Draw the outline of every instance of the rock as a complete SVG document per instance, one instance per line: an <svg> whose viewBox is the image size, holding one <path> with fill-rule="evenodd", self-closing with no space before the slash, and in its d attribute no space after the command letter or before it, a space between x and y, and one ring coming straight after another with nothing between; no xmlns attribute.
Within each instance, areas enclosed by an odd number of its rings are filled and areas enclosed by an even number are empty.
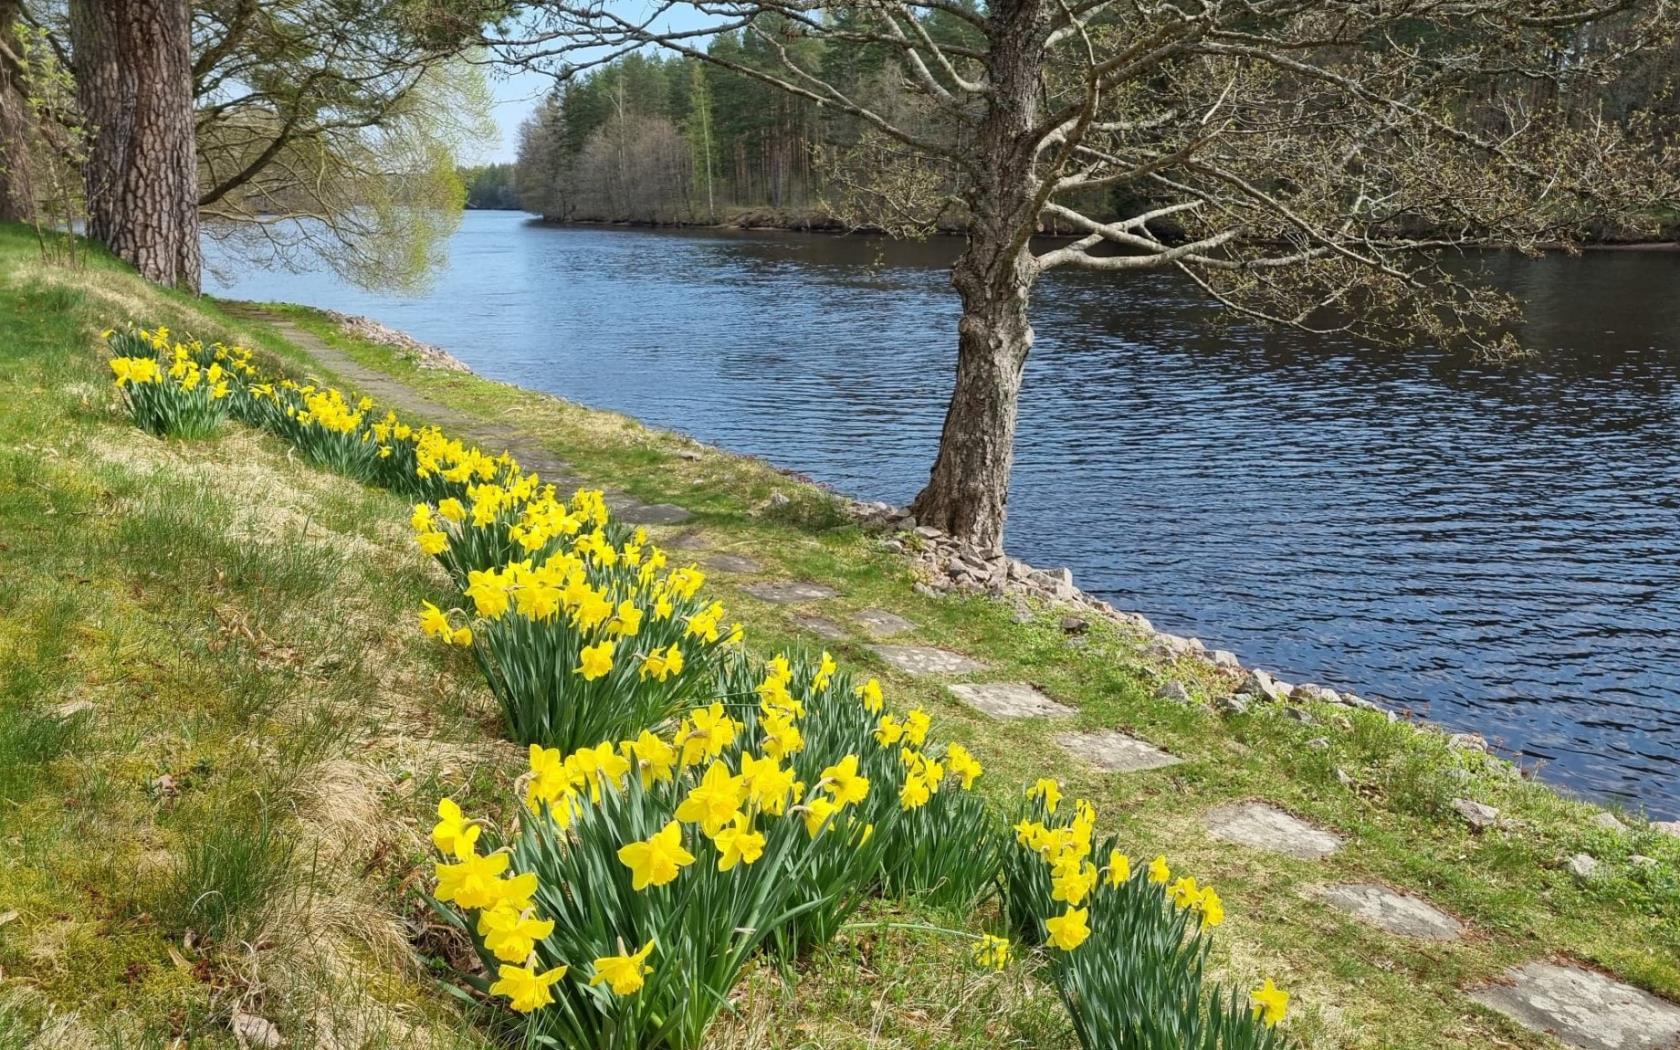
<svg viewBox="0 0 1680 1050"><path fill-rule="evenodd" d="M1307 747L1316 750L1326 750L1330 748L1331 742L1327 737L1317 737L1307 742Z"/></svg>
<svg viewBox="0 0 1680 1050"><path fill-rule="evenodd" d="M789 505L791 501L789 497L784 493L778 491L771 494L768 501L768 506L772 508L781 508Z"/></svg>
<svg viewBox="0 0 1680 1050"><path fill-rule="evenodd" d="M252 1050L277 1050L282 1044L281 1036L277 1028L270 1022L264 1018L235 1009L230 1020L230 1027L239 1044Z"/></svg>
<svg viewBox="0 0 1680 1050"><path fill-rule="evenodd" d="M931 526L916 526L913 530L916 535L926 540L937 540L945 535L942 531Z"/></svg>
<svg viewBox="0 0 1680 1050"><path fill-rule="evenodd" d="M1075 616L1066 616L1061 619L1061 629L1068 634L1082 634L1089 629L1089 621L1081 617Z"/></svg>
<svg viewBox="0 0 1680 1050"><path fill-rule="evenodd" d="M1338 783L1347 788L1353 788L1356 783L1352 777L1339 767L1335 768L1335 776Z"/></svg>
<svg viewBox="0 0 1680 1050"><path fill-rule="evenodd" d="M1017 599L1013 605L1012 610L1012 620L1018 624L1026 624L1032 622L1034 618L1033 611L1025 601Z"/></svg>
<svg viewBox="0 0 1680 1050"><path fill-rule="evenodd" d="M1342 693L1341 698L1342 702L1349 706L1366 710L1377 711L1383 710L1380 706L1353 693Z"/></svg>
<svg viewBox="0 0 1680 1050"><path fill-rule="evenodd" d="M1356 918L1396 935L1424 940L1448 941L1460 939L1464 926L1456 919L1417 897L1399 893L1379 884L1369 883L1353 883L1324 886L1309 891L1311 895Z"/></svg>
<svg viewBox="0 0 1680 1050"><path fill-rule="evenodd" d="M1274 806L1259 802L1248 802L1220 807L1209 812L1204 819L1209 831L1214 838L1307 860L1324 858L1338 851L1342 843L1339 836L1315 827Z"/></svg>
<svg viewBox="0 0 1680 1050"><path fill-rule="evenodd" d="M742 591L762 601L778 604L790 604L828 599L836 596L837 592L832 588L822 585L798 581L767 581L743 586Z"/></svg>
<svg viewBox="0 0 1680 1050"><path fill-rule="evenodd" d="M701 559L701 564L707 569L721 573L738 574L756 574L762 569L759 563L746 556L725 552L718 552Z"/></svg>
<svg viewBox="0 0 1680 1050"><path fill-rule="evenodd" d="M1668 1050L1680 1037L1680 1007L1598 972L1578 966L1547 962L1530 962L1506 972L1497 981L1469 991L1469 997L1536 1032L1549 1033L1577 1050Z"/></svg>
<svg viewBox="0 0 1680 1050"><path fill-rule="evenodd" d="M1249 672L1240 687L1240 691L1250 693L1259 698L1276 703L1281 703L1288 699L1288 694L1279 688L1274 679L1264 670L1256 669Z"/></svg>
<svg viewBox="0 0 1680 1050"><path fill-rule="evenodd" d="M1596 827L1618 833L1625 833L1630 829L1611 812L1602 812L1595 815L1591 822Z"/></svg>
<svg viewBox="0 0 1680 1050"><path fill-rule="evenodd" d="M1643 869L1652 869L1658 866L1658 861L1654 858L1639 854L1633 854L1628 857L1629 863L1635 867Z"/></svg>
<svg viewBox="0 0 1680 1050"><path fill-rule="evenodd" d="M1241 662L1234 653L1224 650L1213 650L1210 660L1215 667L1230 670L1241 670Z"/></svg>
<svg viewBox="0 0 1680 1050"><path fill-rule="evenodd" d="M828 641L844 641L849 637L849 633L842 625L823 617L812 615L798 615L793 618L794 623L800 628Z"/></svg>
<svg viewBox="0 0 1680 1050"><path fill-rule="evenodd" d="M1484 737L1478 733L1454 733L1447 737L1448 746L1456 750L1487 752L1487 743Z"/></svg>
<svg viewBox="0 0 1680 1050"><path fill-rule="evenodd" d="M941 596L940 592L926 583L922 582L918 582L913 585L913 591L918 594L927 597L937 598Z"/></svg>
<svg viewBox="0 0 1680 1050"><path fill-rule="evenodd" d="M1452 801L1451 806L1472 829L1481 831L1493 826L1497 823L1500 811L1494 807L1469 799L1459 798Z"/></svg>
<svg viewBox="0 0 1680 1050"><path fill-rule="evenodd" d="M1298 722L1304 725L1315 725L1316 721L1312 715L1304 709L1293 707L1288 707L1283 709L1283 714L1288 718Z"/></svg>
<svg viewBox="0 0 1680 1050"><path fill-rule="evenodd" d="M1111 729L1087 733L1063 733L1054 738L1059 746L1098 769L1108 772L1132 773L1157 769L1179 764L1182 760L1146 742Z"/></svg>
<svg viewBox="0 0 1680 1050"><path fill-rule="evenodd" d="M870 635L877 638L888 638L914 630L914 625L909 621L888 610L877 608L869 608L858 613L855 617L856 622Z"/></svg>
<svg viewBox="0 0 1680 1050"><path fill-rule="evenodd" d="M1189 692L1182 683L1175 681L1168 681L1159 688L1155 694L1158 699L1163 699L1182 704L1188 704L1192 702Z"/></svg>
<svg viewBox="0 0 1680 1050"><path fill-rule="evenodd" d="M1680 838L1680 821L1670 821L1666 822L1652 822L1651 829L1657 832Z"/></svg>
<svg viewBox="0 0 1680 1050"><path fill-rule="evenodd" d="M1598 873L1600 862L1590 854L1578 853L1568 859L1565 866L1570 873L1579 881L1587 881L1591 879Z"/></svg>
<svg viewBox="0 0 1680 1050"><path fill-rule="evenodd" d="M889 664L901 670L916 674L940 675L969 673L986 669L983 664L965 655L931 647L892 645L874 646L874 652Z"/></svg>
<svg viewBox="0 0 1680 1050"><path fill-rule="evenodd" d="M1251 696L1239 693L1226 696L1215 700L1214 708L1221 713L1232 715L1241 715L1247 713L1253 701Z"/></svg>
<svg viewBox="0 0 1680 1050"><path fill-rule="evenodd" d="M977 711L999 719L1015 719L1046 716L1070 715L1075 713L1073 709L1059 703L1028 683L956 683L946 687L960 701Z"/></svg>

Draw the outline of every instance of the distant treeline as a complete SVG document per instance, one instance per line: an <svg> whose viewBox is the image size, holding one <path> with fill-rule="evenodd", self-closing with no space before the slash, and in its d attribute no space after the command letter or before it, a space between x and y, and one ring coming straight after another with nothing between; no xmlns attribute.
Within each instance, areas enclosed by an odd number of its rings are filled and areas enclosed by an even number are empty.
<svg viewBox="0 0 1680 1050"><path fill-rule="evenodd" d="M827 221L838 168L821 151L843 149L860 137L854 120L705 61L635 53L565 85L541 103L521 129L515 185L524 208L553 219L671 223L728 221L752 212L784 224ZM888 53L869 46L825 50L821 41L792 37L785 46L811 51L804 56L848 94L914 122L908 109L921 104L902 85L902 73ZM715 55L741 65L769 69L777 62L759 36L722 34L709 45ZM940 15L928 27L938 35Z"/></svg>
<svg viewBox="0 0 1680 1050"><path fill-rule="evenodd" d="M465 207L469 209L518 210L522 207L515 185L515 165L507 162L461 168L460 177L466 192Z"/></svg>
<svg viewBox="0 0 1680 1050"><path fill-rule="evenodd" d="M891 225L896 217L870 196L882 170L894 171L893 197L919 198L919 224L957 228L965 222L960 205L937 173L904 165L890 142L884 146L854 119L701 59L633 53L564 84L540 104L521 128L517 163L470 170L468 208L520 207L550 219L665 224L738 222L790 226ZM898 125L941 138L940 115L907 82L895 58L877 45L836 47L805 35L781 34L776 41L827 83ZM1573 103L1583 120L1622 120L1634 109L1673 111L1680 50L1655 50L1634 62L1616 86ZM779 63L759 34L719 34L710 45L712 55L735 65L773 70ZM1124 189L1106 189L1074 203L1091 218L1136 214L1150 204ZM935 11L924 24L931 37L958 40L964 31L952 17ZM1513 87L1516 94L1551 90L1544 84ZM1596 236L1617 240L1617 230L1607 227Z"/></svg>

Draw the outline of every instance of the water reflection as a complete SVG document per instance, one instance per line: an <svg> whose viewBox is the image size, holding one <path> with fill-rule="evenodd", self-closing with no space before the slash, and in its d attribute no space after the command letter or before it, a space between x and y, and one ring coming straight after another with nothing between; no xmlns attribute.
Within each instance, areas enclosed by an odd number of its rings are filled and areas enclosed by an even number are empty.
<svg viewBox="0 0 1680 1050"><path fill-rule="evenodd" d="M1390 352L1225 324L1171 276L1050 275L1034 300L1038 343L1027 370L1010 526L1011 549L1034 563L1072 565L1079 583L1180 633L1196 634L1293 679L1351 688L1489 737L1539 763L1557 781L1680 815L1680 362L1680 254L1593 254L1581 258L1479 259L1503 285L1532 300L1523 339L1544 353L1518 365L1484 365L1454 353ZM541 228L508 213L470 213L452 245L452 265L429 293L412 299L365 294L323 275L242 275L230 292L367 313L450 349L482 373L624 412L787 465L861 496L907 501L927 475L949 389L956 306L945 269L958 244L794 235Z"/></svg>

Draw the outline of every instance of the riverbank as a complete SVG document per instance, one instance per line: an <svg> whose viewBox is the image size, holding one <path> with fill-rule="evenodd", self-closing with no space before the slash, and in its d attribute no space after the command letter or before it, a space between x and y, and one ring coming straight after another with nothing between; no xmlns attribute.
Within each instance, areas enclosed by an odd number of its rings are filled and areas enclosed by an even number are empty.
<svg viewBox="0 0 1680 1050"><path fill-rule="evenodd" d="M360 906L318 933L370 992L391 1043L467 1044L477 1030L423 979L428 943L410 890L425 853L417 847L441 783L472 782L467 801L505 795L519 762L484 728L490 704L470 667L417 643L409 624L428 564L401 541L407 511L391 498L300 467L267 440L230 432L190 452L140 437L117 416L96 348L99 327L130 319L254 344L297 371L321 375L569 479L619 489L624 513L651 520L662 542L701 559L758 646L824 645L847 666L879 673L898 704L922 704L980 757L999 796L1049 768L1098 805L1142 857L1162 851L1219 886L1228 903L1215 965L1238 980L1266 971L1296 994L1294 1029L1313 1047L1557 1046L1511 1018L1505 980L1532 989L1536 962L1573 961L1670 1000L1680 998L1680 840L1527 782L1462 741L1318 696L1233 705L1245 676L1191 652L1168 653L1142 625L1037 599L938 592L908 558L938 538L862 527L844 502L769 467L615 416L458 372L428 371L387 348L348 337L316 312L288 307L237 318L218 304L159 293L104 263L83 279L34 270L22 238L0 244L7 314L20 319L4 390L6 623L10 704L50 727L71 704L82 728L30 751L14 833L30 844L0 861L1 994L21 997L29 1016L143 1017L231 1044L228 1024L242 1014L297 1032L323 984L253 932L248 950L183 943L160 886L172 886L220 815L271 798L277 840L347 842L346 814L364 824L324 882ZM1045 1046L1068 1042L1031 986L952 981L953 957L936 940L873 930L841 942L846 967L813 962L792 990L755 978L718 1046ZM347 739L305 747L299 721L331 700L343 706ZM1581 978L1598 1009L1612 1009L1602 986ZM1432 908L1387 908L1391 890ZM268 923L291 929L279 891ZM74 847L89 840L109 847L96 859Z"/></svg>

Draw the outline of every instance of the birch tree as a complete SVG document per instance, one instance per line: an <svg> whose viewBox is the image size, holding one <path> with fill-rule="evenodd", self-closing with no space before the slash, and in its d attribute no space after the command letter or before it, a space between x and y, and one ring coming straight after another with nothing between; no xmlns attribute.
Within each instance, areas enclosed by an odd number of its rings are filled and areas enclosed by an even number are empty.
<svg viewBox="0 0 1680 1050"><path fill-rule="evenodd" d="M911 505L917 518L987 550L1001 550L1023 367L1033 342L1029 297L1040 277L1064 266L1104 271L1172 270L1238 317L1392 343L1469 339L1498 351L1516 304L1442 269L1443 252L1565 243L1609 215L1646 230L1680 201L1673 130L1642 109L1613 121L1581 105L1635 53L1672 45L1677 13L1671 0L997 0L666 2L640 6L549 0L486 36L505 59L563 76L651 45L714 64L856 121L872 163L855 166L904 231L956 210L968 233L951 278L961 302L954 387L930 480ZM922 99L914 125L857 97L823 74L823 51L881 50L903 85ZM706 45L720 33L747 33L776 61L748 65ZM1032 239L1049 225L1074 236L1049 246Z"/></svg>

